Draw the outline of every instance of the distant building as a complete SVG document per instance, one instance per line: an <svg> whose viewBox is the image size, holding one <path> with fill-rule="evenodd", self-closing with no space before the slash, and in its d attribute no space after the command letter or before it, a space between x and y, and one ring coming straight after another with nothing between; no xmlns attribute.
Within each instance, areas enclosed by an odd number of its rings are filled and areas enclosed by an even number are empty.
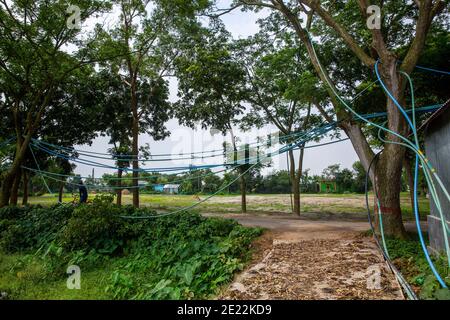
<svg viewBox="0 0 450 320"><path fill-rule="evenodd" d="M178 184L167 184L163 186L163 191L166 193L172 194L176 194L180 192L179 191L180 185Z"/></svg>
<svg viewBox="0 0 450 320"><path fill-rule="evenodd" d="M164 192L164 184L158 184L153 186L154 191L159 192Z"/></svg>
<svg viewBox="0 0 450 320"><path fill-rule="evenodd" d="M437 111L428 119L422 127L425 129L425 150L428 159L436 170L446 189L450 191L450 100L449 100ZM434 202L430 199L430 214L427 218L428 224L428 231L431 249L440 252L445 250L444 237L441 217ZM441 188L437 187L437 193L441 202L442 209L447 225L450 225L450 205Z"/></svg>
<svg viewBox="0 0 450 320"><path fill-rule="evenodd" d="M317 192L322 193L332 193L337 192L337 184L335 181L329 180L319 180L317 184Z"/></svg>
<svg viewBox="0 0 450 320"><path fill-rule="evenodd" d="M138 186L140 187L144 187L148 185L148 182L144 180L138 180Z"/></svg>

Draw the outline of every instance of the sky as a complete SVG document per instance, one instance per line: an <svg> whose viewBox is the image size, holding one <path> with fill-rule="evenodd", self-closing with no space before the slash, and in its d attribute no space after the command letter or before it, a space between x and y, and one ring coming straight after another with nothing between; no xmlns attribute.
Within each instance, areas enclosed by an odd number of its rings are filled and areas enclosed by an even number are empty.
<svg viewBox="0 0 450 320"><path fill-rule="evenodd" d="M224 137L219 134L211 135L210 131L198 129L194 130L179 125L177 119L172 119L166 124L172 135L163 141L155 141L148 135L140 135L139 142L141 146L148 143L152 154L172 154L171 158L178 157L186 158L178 155L181 153L198 152L212 150L221 150L223 141L230 141L230 136ZM304 159L304 169L310 169L310 174L321 174L323 169L332 164L340 164L342 168L351 168L352 164L358 160L357 156L350 142L345 141L338 143L310 149L306 149ZM234 38L244 38L255 34L259 28L256 20L268 13L266 12L254 13L235 10L221 17L224 24ZM217 164L223 163L223 157L203 159L186 159L174 161L158 161L141 163L141 167L146 168L177 167L175 166L186 167L190 165ZM239 137L240 143L251 143L257 141L257 136L264 137L277 131L273 126L268 126L258 130L252 130L248 132L241 132L236 129L235 134ZM109 137L98 137L93 142L91 146L85 145L74 147L77 149L94 152L105 153L111 147L108 143ZM267 174L276 170L286 170L286 154L271 158L272 166L263 170L263 174ZM171 79L169 83L170 91L170 100L173 102L177 101L177 79ZM78 164L75 173L84 176L92 175L92 166ZM105 173L113 173L114 169L104 168L95 168L94 177L99 177ZM107 166L114 166L114 161L90 159ZM218 8L226 8L229 1L223 0L218 3ZM168 157L156 156L152 159L163 159ZM319 143L327 142L331 140L325 139ZM307 145L317 144L312 142Z"/></svg>

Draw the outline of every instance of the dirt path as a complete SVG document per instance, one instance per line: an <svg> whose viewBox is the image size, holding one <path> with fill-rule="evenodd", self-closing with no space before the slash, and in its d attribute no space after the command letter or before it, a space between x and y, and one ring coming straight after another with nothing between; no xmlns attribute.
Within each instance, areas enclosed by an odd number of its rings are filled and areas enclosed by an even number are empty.
<svg viewBox="0 0 450 320"><path fill-rule="evenodd" d="M264 227L269 230L257 243L258 250L252 264L243 272L236 277L234 281L221 295L219 299L404 299L394 276L387 267L373 240L367 237L360 237L362 231L368 230L369 226L367 222L361 221L346 221L341 219L331 220L311 220L307 218L298 219L287 216L226 215L226 217L235 219L244 225Z"/></svg>

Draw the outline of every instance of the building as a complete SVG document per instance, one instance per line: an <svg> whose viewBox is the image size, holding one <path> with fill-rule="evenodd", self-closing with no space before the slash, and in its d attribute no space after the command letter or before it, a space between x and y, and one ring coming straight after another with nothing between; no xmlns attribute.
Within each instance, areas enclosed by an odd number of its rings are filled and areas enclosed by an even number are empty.
<svg viewBox="0 0 450 320"><path fill-rule="evenodd" d="M179 191L180 185L178 184L166 184L165 186L164 184L163 191L166 193L172 194L176 194L180 192Z"/></svg>
<svg viewBox="0 0 450 320"><path fill-rule="evenodd" d="M138 185L140 188L145 187L148 185L148 182L144 180L138 180Z"/></svg>
<svg viewBox="0 0 450 320"><path fill-rule="evenodd" d="M450 100L449 100L425 122L421 129L425 129L425 151L428 159L435 169L447 190L450 190ZM428 224L428 231L431 249L437 252L444 251L444 236L441 218L434 202L430 198L430 214L427 218ZM442 209L447 225L450 225L450 204L440 187L437 187L437 193L441 202Z"/></svg>
<svg viewBox="0 0 450 320"><path fill-rule="evenodd" d="M319 180L317 184L317 192L322 193L333 193L337 192L337 184L335 181L329 180Z"/></svg>
<svg viewBox="0 0 450 320"><path fill-rule="evenodd" d="M153 186L154 191L159 192L164 192L164 185L162 184L157 184Z"/></svg>

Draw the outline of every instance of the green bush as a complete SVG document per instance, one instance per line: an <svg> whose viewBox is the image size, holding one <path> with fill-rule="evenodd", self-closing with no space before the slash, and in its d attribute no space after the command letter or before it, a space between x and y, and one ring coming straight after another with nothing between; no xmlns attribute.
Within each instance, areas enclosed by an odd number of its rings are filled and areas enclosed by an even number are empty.
<svg viewBox="0 0 450 320"><path fill-rule="evenodd" d="M56 205L49 208L44 208L40 206L33 206L21 208L15 207L7 207L0 209L0 247L8 251L19 251L31 249L37 249L50 243L56 239L58 233L67 223L73 212L73 205Z"/></svg>
<svg viewBox="0 0 450 320"><path fill-rule="evenodd" d="M420 288L419 298L423 299L450 299L450 290L441 287L431 270L425 257L418 239L405 240L389 239L387 241L387 245L390 257L399 268L401 272L405 275L408 282ZM432 259L439 274L445 277L444 280L450 286L450 276L448 276L448 271L447 260L444 256L437 257L432 255Z"/></svg>
<svg viewBox="0 0 450 320"><path fill-rule="evenodd" d="M82 205L76 208L63 231L60 233L59 238L62 247L67 250L79 250L91 248L109 253L112 253L123 245L122 231L123 221L120 217L121 212L120 208L110 203L103 200L94 200L93 205Z"/></svg>
<svg viewBox="0 0 450 320"><path fill-rule="evenodd" d="M31 257L39 262L43 267L42 279L50 279L66 277L65 270L71 264L79 265L84 271L105 267L112 270L105 292L113 299L180 299L205 298L215 293L222 284L231 281L236 270L241 270L248 256L251 243L261 233L260 229L246 228L231 220L215 218L205 218L198 214L185 212L155 218L156 212L145 208L135 210L132 206L119 207L113 204L111 197L102 196L94 199L93 203L78 206L70 205L59 205L48 208L37 207L21 208L7 208L0 210L0 248L9 252L19 251L29 251ZM121 216L154 216L149 219L125 219Z"/></svg>

